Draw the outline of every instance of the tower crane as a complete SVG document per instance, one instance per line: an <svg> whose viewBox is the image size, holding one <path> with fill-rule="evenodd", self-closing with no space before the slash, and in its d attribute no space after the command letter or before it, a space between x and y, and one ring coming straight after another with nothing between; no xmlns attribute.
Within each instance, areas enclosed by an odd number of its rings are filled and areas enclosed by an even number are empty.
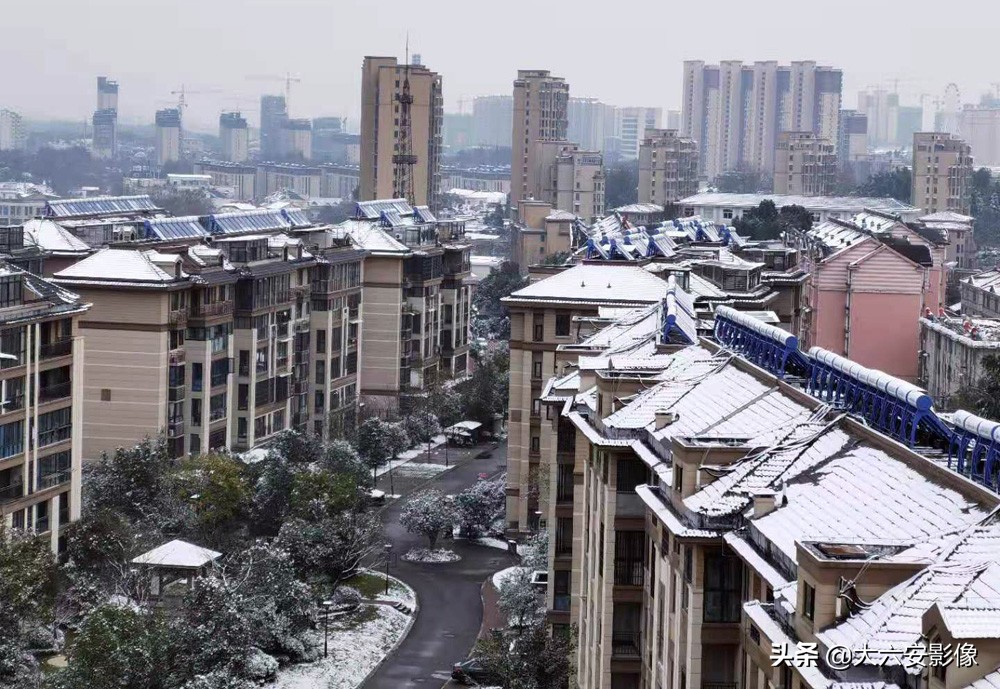
<svg viewBox="0 0 1000 689"><path fill-rule="evenodd" d="M286 110L290 110L290 99L291 83L301 83L302 79L287 72L284 76L274 75L250 75L248 79L263 81L283 81L285 84L285 98Z"/></svg>
<svg viewBox="0 0 1000 689"><path fill-rule="evenodd" d="M179 89L171 91L171 95L178 96L177 105L179 110L182 111L187 107L186 95L193 94L208 94L221 92L221 89L216 88L195 90L187 90L184 84L182 84Z"/></svg>

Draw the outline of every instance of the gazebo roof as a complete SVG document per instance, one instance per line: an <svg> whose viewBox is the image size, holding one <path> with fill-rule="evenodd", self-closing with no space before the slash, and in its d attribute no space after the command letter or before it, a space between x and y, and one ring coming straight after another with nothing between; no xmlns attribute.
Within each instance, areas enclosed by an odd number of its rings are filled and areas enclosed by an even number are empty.
<svg viewBox="0 0 1000 689"><path fill-rule="evenodd" d="M175 539L134 558L131 563L135 564L167 568L190 569L197 569L210 563L221 556L221 553L180 540Z"/></svg>

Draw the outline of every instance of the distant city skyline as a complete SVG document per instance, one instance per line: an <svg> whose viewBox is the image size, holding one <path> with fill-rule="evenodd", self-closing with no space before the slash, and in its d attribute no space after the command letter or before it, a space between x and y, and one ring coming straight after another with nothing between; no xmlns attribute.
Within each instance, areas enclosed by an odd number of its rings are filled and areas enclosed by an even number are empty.
<svg viewBox="0 0 1000 689"><path fill-rule="evenodd" d="M93 0L85 4L57 0L5 7L5 40L0 46L0 65L8 66L0 106L20 112L28 119L86 120L93 113L94 77L102 73L120 82L120 123L152 123L155 111L177 104L175 91L183 84L187 92L186 126L193 131L216 131L221 110L240 110L256 128L261 94L283 94L283 77L288 71L302 80L292 85L290 109L292 117L345 116L356 122L361 110L361 62L366 54L402 57L408 33L411 53L421 53L423 62L443 76L446 112L469 111L475 95L509 94L518 69L547 69L566 78L572 97L595 97L607 103L680 109L683 60L812 60L844 70L844 107L854 107L858 90L874 85L892 88L897 78L903 102L915 105L923 92L939 98L950 81L958 84L964 102L976 102L998 76L987 60L967 58L960 50L929 50L951 36L957 46L989 45L991 28L1000 20L1000 8L962 0L950 4L948 13L929 12L929 3L847 3L823 18L822 33L802 29L802 2L777 0L749 5L723 1L707 14L702 7L626 1L615 6L619 15L637 22L621 45L598 41L606 5L584 1L566 13L564 4L511 0L500 13L481 19L471 19L466 5L453 0L438 0L423 13L401 0L387 0L377 5L361 0L343 0L334 6L309 0L235 2ZM704 40L713 20L737 28L720 40ZM860 40L878 35L878 27L885 27L889 40ZM273 19L278 7L287 24ZM560 36L572 38L572 51ZM378 24L379 31L357 30ZM685 27L671 34L670 26Z"/></svg>

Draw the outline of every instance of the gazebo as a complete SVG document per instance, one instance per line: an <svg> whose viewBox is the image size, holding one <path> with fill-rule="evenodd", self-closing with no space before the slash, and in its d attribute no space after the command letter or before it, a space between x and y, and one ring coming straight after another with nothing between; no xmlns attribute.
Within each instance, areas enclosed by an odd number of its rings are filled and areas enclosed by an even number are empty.
<svg viewBox="0 0 1000 689"><path fill-rule="evenodd" d="M150 592L153 597L159 599L182 596L191 588L196 577L202 575L209 566L220 557L221 553L180 540L175 539L134 558L131 563L148 570L150 578Z"/></svg>

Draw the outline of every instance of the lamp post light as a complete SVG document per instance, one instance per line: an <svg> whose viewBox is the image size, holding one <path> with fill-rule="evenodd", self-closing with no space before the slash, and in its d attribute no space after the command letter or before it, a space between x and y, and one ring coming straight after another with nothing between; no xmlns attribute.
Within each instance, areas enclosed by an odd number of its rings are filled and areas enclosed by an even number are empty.
<svg viewBox="0 0 1000 689"><path fill-rule="evenodd" d="M391 543L385 543L384 547L385 557L385 595L388 595L389 589L389 571L391 555L393 547Z"/></svg>
<svg viewBox="0 0 1000 689"><path fill-rule="evenodd" d="M333 600L324 600L319 603L324 612L324 658L328 658L328 625L331 608L333 604Z"/></svg>

